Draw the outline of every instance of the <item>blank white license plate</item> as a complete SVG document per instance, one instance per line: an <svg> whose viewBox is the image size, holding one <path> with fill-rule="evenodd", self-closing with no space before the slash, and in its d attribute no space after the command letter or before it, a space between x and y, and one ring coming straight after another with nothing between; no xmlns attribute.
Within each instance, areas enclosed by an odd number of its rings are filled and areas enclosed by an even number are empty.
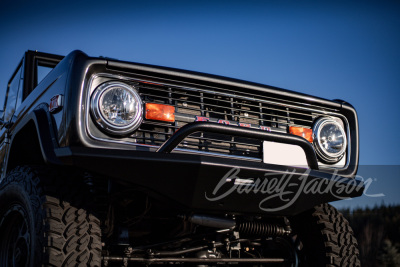
<svg viewBox="0 0 400 267"><path fill-rule="evenodd" d="M263 162L265 163L281 165L289 166L302 167L308 168L307 160L305 153L301 147L296 145L286 144L268 141L263 141Z"/></svg>

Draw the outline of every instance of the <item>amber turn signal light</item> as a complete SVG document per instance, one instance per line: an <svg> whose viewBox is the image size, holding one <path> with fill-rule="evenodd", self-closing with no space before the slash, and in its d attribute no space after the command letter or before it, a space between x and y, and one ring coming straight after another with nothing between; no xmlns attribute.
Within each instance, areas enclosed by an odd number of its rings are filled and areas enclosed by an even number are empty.
<svg viewBox="0 0 400 267"><path fill-rule="evenodd" d="M146 103L145 106L145 118L150 120L154 120L170 122L174 122L175 120L175 107L173 106L161 104L151 103Z"/></svg>
<svg viewBox="0 0 400 267"><path fill-rule="evenodd" d="M289 133L299 136L304 138L311 143L313 142L313 134L312 129L305 128L299 127L290 126L289 129Z"/></svg>

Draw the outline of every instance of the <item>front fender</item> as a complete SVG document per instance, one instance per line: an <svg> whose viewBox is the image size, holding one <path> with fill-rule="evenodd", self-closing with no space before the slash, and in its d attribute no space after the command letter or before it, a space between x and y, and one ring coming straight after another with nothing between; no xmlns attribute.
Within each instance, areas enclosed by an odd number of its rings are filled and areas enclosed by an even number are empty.
<svg viewBox="0 0 400 267"><path fill-rule="evenodd" d="M10 128L10 143L9 156L7 162L7 172L18 165L24 164L28 164L31 162L24 162L24 159L28 158L26 155L30 157L41 157L44 163L49 164L62 165L62 162L55 156L55 149L58 148L58 144L53 123L46 104L41 104L35 109L20 120L16 122L14 126ZM22 157L20 153L24 153L24 157Z"/></svg>

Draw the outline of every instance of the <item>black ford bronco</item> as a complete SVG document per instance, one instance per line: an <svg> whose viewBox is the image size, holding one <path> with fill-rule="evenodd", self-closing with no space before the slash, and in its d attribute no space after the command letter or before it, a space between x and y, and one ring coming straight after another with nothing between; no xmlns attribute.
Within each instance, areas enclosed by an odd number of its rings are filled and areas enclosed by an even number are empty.
<svg viewBox="0 0 400 267"><path fill-rule="evenodd" d="M357 113L351 105L341 100L328 100L274 87L206 74L150 65L126 62L102 57L94 58L76 50L65 57L28 50L9 81L1 119L0 142L0 266L119 266L165 264L206 266L223 265L280 266L359 266L359 254L353 232L345 218L328 202L362 195L364 187L355 177L358 167L359 143Z"/></svg>

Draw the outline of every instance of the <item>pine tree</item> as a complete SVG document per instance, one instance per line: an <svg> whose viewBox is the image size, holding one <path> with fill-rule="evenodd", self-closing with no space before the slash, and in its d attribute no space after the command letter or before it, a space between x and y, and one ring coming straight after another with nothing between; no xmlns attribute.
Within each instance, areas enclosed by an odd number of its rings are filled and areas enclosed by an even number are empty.
<svg viewBox="0 0 400 267"><path fill-rule="evenodd" d="M393 267L400 266L400 254L397 249L392 243L389 239L385 239L383 245L383 247L378 257L378 261L380 262L381 266L388 267Z"/></svg>

